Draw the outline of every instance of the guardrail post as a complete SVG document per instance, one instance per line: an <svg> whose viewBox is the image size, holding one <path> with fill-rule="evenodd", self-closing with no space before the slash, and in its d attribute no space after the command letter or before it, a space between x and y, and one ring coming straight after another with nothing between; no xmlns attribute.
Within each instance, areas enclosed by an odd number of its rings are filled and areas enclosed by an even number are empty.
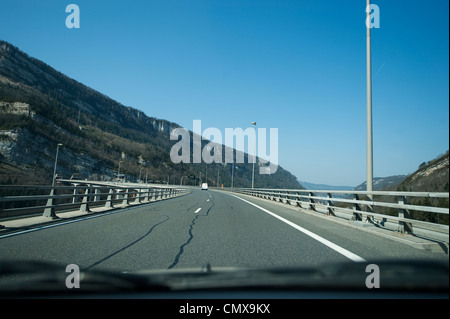
<svg viewBox="0 0 450 319"><path fill-rule="evenodd" d="M129 204L128 201L128 195L129 189L126 189L124 194L123 197L122 205L127 206Z"/></svg>
<svg viewBox="0 0 450 319"><path fill-rule="evenodd" d="M297 191L296 194L296 205L301 208L303 208L301 202L300 192Z"/></svg>
<svg viewBox="0 0 450 319"><path fill-rule="evenodd" d="M80 207L80 211L83 212L90 212L89 206L88 206L90 194L89 196L90 191L89 186L90 185L88 185L85 191L85 196L83 196L82 203Z"/></svg>
<svg viewBox="0 0 450 319"><path fill-rule="evenodd" d="M374 217L368 214L366 216L366 222L369 222L374 223ZM368 204L366 206L366 212L371 213L373 213L373 206ZM373 195L367 195L367 200L373 202Z"/></svg>
<svg viewBox="0 0 450 319"><path fill-rule="evenodd" d="M413 227L411 223L403 221L399 221L398 231L402 233L412 233L413 231ZM398 215L399 218L410 218L409 211L405 209L400 209ZM405 196L399 196L398 199L398 204L402 205L406 205L407 204L407 200Z"/></svg>
<svg viewBox="0 0 450 319"><path fill-rule="evenodd" d="M144 200L145 202L149 202L150 200L149 193L149 189L147 189L149 188L145 189L145 193Z"/></svg>
<svg viewBox="0 0 450 319"><path fill-rule="evenodd" d="M112 198L114 193L114 189L111 188L109 191L109 192L106 203L105 204L105 208L113 208Z"/></svg>
<svg viewBox="0 0 450 319"><path fill-rule="evenodd" d="M136 204L140 203L140 195L141 189L137 189L134 191L136 191L134 203Z"/></svg>
<svg viewBox="0 0 450 319"><path fill-rule="evenodd" d="M353 200L355 201L353 204L353 211L352 220L357 221L362 221L362 214L357 212L357 211L361 211L361 209L360 205L356 202L359 201L359 197L358 194L353 194Z"/></svg>
<svg viewBox="0 0 450 319"><path fill-rule="evenodd" d="M314 211L315 211L315 202L313 198L311 198L311 196L315 196L313 192L309 192L309 209L310 209Z"/></svg>
<svg viewBox="0 0 450 319"><path fill-rule="evenodd" d="M291 205L291 197L289 191L286 191L286 203L290 205Z"/></svg>
<svg viewBox="0 0 450 319"><path fill-rule="evenodd" d="M94 202L99 201L99 197L98 193L99 195L99 190L98 186L93 186L95 187L94 194L95 194L94 197Z"/></svg>
<svg viewBox="0 0 450 319"><path fill-rule="evenodd" d="M75 187L74 186L73 196L74 194L72 201L73 205L74 204L78 202L78 197L77 195L79 194L78 189L76 186L78 185L74 185Z"/></svg>
<svg viewBox="0 0 450 319"><path fill-rule="evenodd" d="M292 195L292 199L294 203L293 203L295 207L299 206L298 199L300 198L296 195L300 194L298 192L294 192Z"/></svg>
<svg viewBox="0 0 450 319"><path fill-rule="evenodd" d="M162 189L160 188L157 189L157 194L156 199L157 201L162 200Z"/></svg>
<svg viewBox="0 0 450 319"><path fill-rule="evenodd" d="M158 188L156 191L157 195L156 196L156 200L161 200L162 198L162 192L161 188Z"/></svg>
<svg viewBox="0 0 450 319"><path fill-rule="evenodd" d="M151 199L149 200L156 201L156 192L155 188L152 188L151 191Z"/></svg>
<svg viewBox="0 0 450 319"><path fill-rule="evenodd" d="M334 207L332 206L334 206L332 202L332 197L331 193L327 193L327 215L335 216L334 211Z"/></svg>
<svg viewBox="0 0 450 319"><path fill-rule="evenodd" d="M53 219L57 219L58 217L55 213L55 208L53 204L54 189L52 188L49 196L50 196L47 201L46 207L44 210L43 217L51 218Z"/></svg>

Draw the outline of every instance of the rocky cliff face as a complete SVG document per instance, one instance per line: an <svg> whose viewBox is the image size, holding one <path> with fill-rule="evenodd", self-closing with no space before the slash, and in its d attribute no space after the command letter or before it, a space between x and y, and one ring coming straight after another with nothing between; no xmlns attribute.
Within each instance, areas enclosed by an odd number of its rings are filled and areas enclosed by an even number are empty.
<svg viewBox="0 0 450 319"><path fill-rule="evenodd" d="M6 42L0 40L0 79L3 89L0 93L0 101L5 101L5 97L9 99L5 102L16 102L11 108L19 108L23 101L34 111L44 116L51 106L61 108L59 103L71 109L69 113L76 119L77 112L86 118L101 119L108 123L138 129L151 128L155 131L169 134L170 129L179 126L174 123L149 117L141 111L131 107L126 107L104 95L60 73L41 61L28 56L17 48Z"/></svg>
<svg viewBox="0 0 450 319"><path fill-rule="evenodd" d="M170 131L180 125L167 121L147 116L142 111L123 105L96 91L62 74L43 62L33 58L6 42L0 40L0 184L7 182L28 183L32 181L38 183L48 183L52 177L57 145L59 143L65 145L60 148L57 173L67 178L76 175L80 178L101 179L105 180L117 178L118 166L121 174L126 174L128 180L135 181L145 175L150 180L170 181L178 184L182 176L199 176L200 172L208 169L219 173L222 183L230 185L231 179L231 166L219 164L174 164L170 158L170 151L176 141L170 141ZM276 174L260 177L261 186L272 187L297 188L301 187L293 175L279 167ZM240 166L241 174L235 175L235 185L249 186L251 178L251 164Z"/></svg>
<svg viewBox="0 0 450 319"><path fill-rule="evenodd" d="M34 134L26 127L5 130L0 130L0 161L9 168L7 171L3 170L3 175L15 175L17 179L17 174L10 174L15 169L29 172L21 176L19 180L23 183L28 183L27 176L33 181L45 183L50 182L54 167L56 154L56 145L49 139L41 135ZM58 174L66 177L70 177L75 173L79 177L90 177L94 171L101 179L108 179L115 175L113 171L101 165L99 161L92 158L86 153L81 153L75 152L69 147L66 148L62 147L59 152L58 159ZM11 103L0 101L0 116L5 116L9 114L26 117L33 121L36 125L45 124L50 127L57 130L58 126L44 117L38 115L32 111L28 104L19 102Z"/></svg>
<svg viewBox="0 0 450 319"><path fill-rule="evenodd" d="M144 159L146 152L141 152L144 144L150 153L166 151L170 144L169 134L171 129L179 126L168 121L153 118L134 108L124 106L102 94L64 75L42 62L29 56L8 43L0 41L0 165L9 167L3 169L3 177L10 174L14 167L27 168L42 175L42 179L51 179L57 143L64 141L65 146L61 149L57 167L66 178L74 174L88 178L94 175L103 179L113 178L122 153L127 154L127 161L123 169L130 174L136 173L138 166L150 162ZM142 148L138 151L131 148L137 146L126 140L137 142ZM158 165L159 158L151 164ZM2 178L2 172L0 168L0 183Z"/></svg>
<svg viewBox="0 0 450 319"><path fill-rule="evenodd" d="M409 191L416 191L439 192L449 192L449 152L447 151L446 153L430 161L421 164L417 171L407 177L402 183L398 185L398 190Z"/></svg>
<svg viewBox="0 0 450 319"><path fill-rule="evenodd" d="M0 101L0 113L8 114L23 115L32 118L34 118L36 114L31 109L29 105L30 104L25 103L17 102L10 103L2 101Z"/></svg>

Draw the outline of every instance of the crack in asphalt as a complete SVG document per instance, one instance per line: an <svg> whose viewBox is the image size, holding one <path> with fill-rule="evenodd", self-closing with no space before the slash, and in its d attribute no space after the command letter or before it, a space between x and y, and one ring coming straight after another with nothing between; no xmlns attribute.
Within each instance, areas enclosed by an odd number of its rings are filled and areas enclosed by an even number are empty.
<svg viewBox="0 0 450 319"><path fill-rule="evenodd" d="M184 248L190 243L194 236L193 233L193 228L198 218L208 216L211 209L215 206L214 202L212 202L212 206L208 208L208 209L205 214L197 214L193 219L190 225L189 230L189 237L187 241L183 244L181 245L178 253L175 258L173 262L168 268L169 269L170 269L174 267L178 264L180 258L184 251Z"/></svg>
<svg viewBox="0 0 450 319"><path fill-rule="evenodd" d="M96 266L110 258L116 255L135 244L151 234L154 229L161 224L169 220L169 216L163 216L166 218L160 222L159 222L154 225L143 235L139 238L129 244L125 246L113 253L96 262L85 268L87 270L95 266Z"/></svg>

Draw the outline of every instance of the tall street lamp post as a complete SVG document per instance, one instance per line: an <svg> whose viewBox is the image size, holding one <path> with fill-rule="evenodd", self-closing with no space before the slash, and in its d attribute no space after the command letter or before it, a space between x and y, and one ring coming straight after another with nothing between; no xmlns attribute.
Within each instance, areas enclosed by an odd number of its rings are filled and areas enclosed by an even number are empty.
<svg viewBox="0 0 450 319"><path fill-rule="evenodd" d="M233 189L234 177L234 171L235 167L234 158L234 148L233 151L233 156L232 169L231 184L231 189Z"/></svg>
<svg viewBox="0 0 450 319"><path fill-rule="evenodd" d="M255 126L255 134L254 151L253 167L252 172L252 190L254 187L254 173L256 158L257 160L256 153L256 122L251 122L251 124Z"/></svg>
<svg viewBox="0 0 450 319"><path fill-rule="evenodd" d="M55 184L56 175L57 163L58 159L59 147L63 145L64 144L59 143L58 142L57 147L55 162L53 176L52 182L52 186L56 185Z"/></svg>
<svg viewBox="0 0 450 319"><path fill-rule="evenodd" d="M370 20L370 0L367 0L366 7L366 49L367 89L367 183L367 191L373 191L373 148L372 144L373 140L372 135L372 94L371 71L371 28L369 18Z"/></svg>

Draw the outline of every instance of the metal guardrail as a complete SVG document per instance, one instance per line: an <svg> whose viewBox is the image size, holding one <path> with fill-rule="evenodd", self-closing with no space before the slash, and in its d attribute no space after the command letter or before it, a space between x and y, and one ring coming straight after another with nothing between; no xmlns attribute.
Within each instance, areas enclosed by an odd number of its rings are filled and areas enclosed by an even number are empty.
<svg viewBox="0 0 450 319"><path fill-rule="evenodd" d="M449 243L449 225L415 219L411 217L413 211L435 214L449 215L448 201L450 193L422 192L356 191L310 190L282 189L260 189L242 188L240 189L232 189L232 191L274 201L281 202L305 209L314 211L333 216L344 218L349 220L366 222L403 233L433 236L439 240L443 239ZM408 204L416 198L432 200L440 199L445 202L446 207L439 207L431 205ZM396 215L376 212L376 210L386 211L388 209L396 211ZM374 200L377 196L378 200Z"/></svg>
<svg viewBox="0 0 450 319"><path fill-rule="evenodd" d="M93 207L103 207L107 209L115 208L115 206L127 206L131 204L147 203L179 196L186 194L190 191L185 188L174 186L159 187L142 184L117 184L86 181L64 180L57 181L71 186L22 186L0 185L0 219L5 218L15 218L24 216L39 215L51 218L58 218L56 212L70 211L72 210L89 213Z"/></svg>

